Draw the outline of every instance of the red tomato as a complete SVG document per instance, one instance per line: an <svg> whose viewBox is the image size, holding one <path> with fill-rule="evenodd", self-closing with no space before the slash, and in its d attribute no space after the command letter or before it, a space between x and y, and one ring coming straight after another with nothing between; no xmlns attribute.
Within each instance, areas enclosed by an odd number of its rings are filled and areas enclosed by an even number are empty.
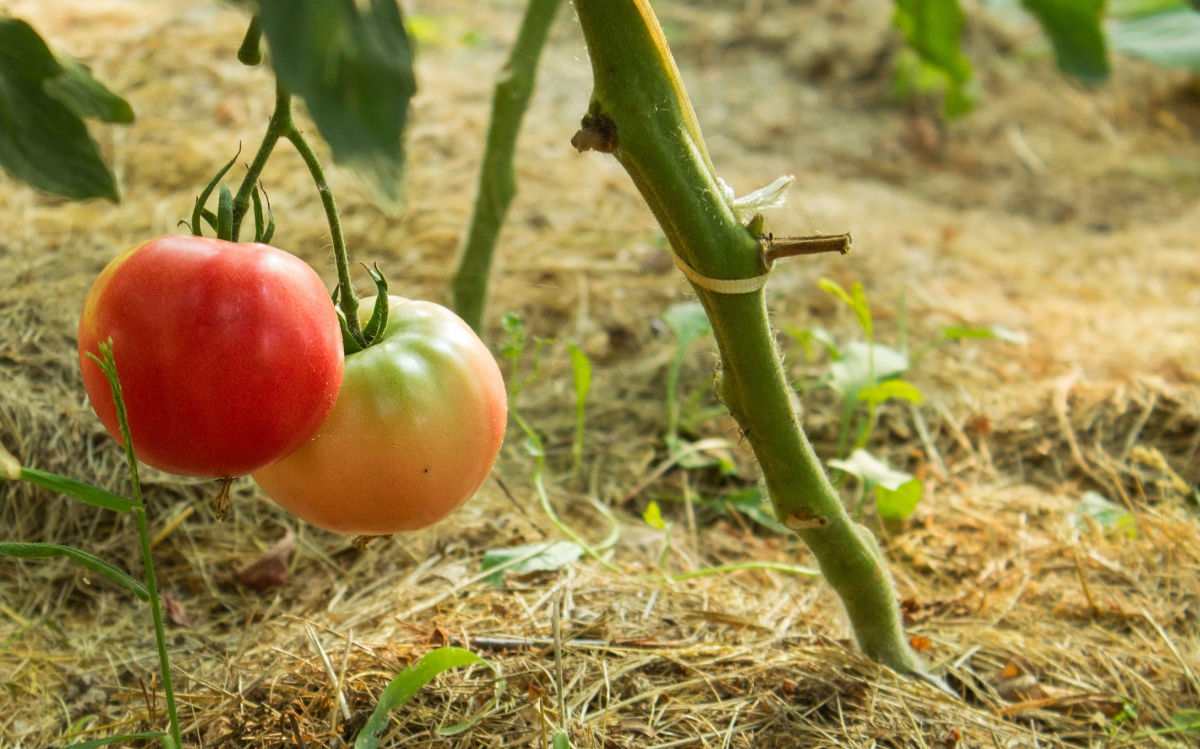
<svg viewBox="0 0 1200 749"><path fill-rule="evenodd" d="M336 401L344 367L340 329L331 299L318 275L299 258L271 246L190 236L172 236L152 240L115 258L95 280L86 300L77 335L84 384L94 409L113 436L121 439L108 383L88 352L97 353L97 344L111 337L135 448L142 461L170 472L210 477L243 475L277 459L311 438Z"/></svg>
<svg viewBox="0 0 1200 749"><path fill-rule="evenodd" d="M505 385L495 359L469 326L450 310L434 303L391 296L388 323L381 342L347 356L345 375L337 403L315 439L283 459L254 473L255 480L278 504L314 525L347 534L382 535L426 527L442 519L476 492L490 472L502 442L508 416ZM366 299L361 306L364 322L375 300Z"/></svg>

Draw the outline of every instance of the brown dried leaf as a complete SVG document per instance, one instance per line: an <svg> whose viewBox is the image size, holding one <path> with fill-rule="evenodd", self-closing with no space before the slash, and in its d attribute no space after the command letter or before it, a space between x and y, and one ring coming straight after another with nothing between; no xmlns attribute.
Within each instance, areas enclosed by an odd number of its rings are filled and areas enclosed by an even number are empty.
<svg viewBox="0 0 1200 749"><path fill-rule="evenodd" d="M281 539L256 560L238 570L235 575L237 582L243 586L259 592L263 592L285 585L288 579L288 563L295 546L295 537L290 527Z"/></svg>
<svg viewBox="0 0 1200 749"><path fill-rule="evenodd" d="M192 626L193 621L181 602L175 596L165 591L162 595L162 601L167 620L172 624L179 627L188 628Z"/></svg>

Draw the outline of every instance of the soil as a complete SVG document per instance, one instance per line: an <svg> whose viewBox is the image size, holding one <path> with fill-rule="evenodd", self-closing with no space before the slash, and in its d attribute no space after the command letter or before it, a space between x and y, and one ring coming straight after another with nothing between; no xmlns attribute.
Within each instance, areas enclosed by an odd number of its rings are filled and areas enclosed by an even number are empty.
<svg viewBox="0 0 1200 749"><path fill-rule="evenodd" d="M767 289L787 368L803 395L805 425L823 459L838 458L839 398L821 383L830 361L801 350L802 331L823 330L842 343L862 338L849 310L817 287L819 278L862 284L874 310L877 341L913 353L908 379L925 393L921 406L885 405L867 449L924 481L924 497L909 520L885 527L864 504L891 564L913 643L955 694L890 673L857 655L836 599L819 578L758 569L677 580L670 576L748 560L811 565L804 545L723 504L758 487L755 462L712 391L716 354L709 339L688 349L680 381L682 437L724 461L685 468L668 457L664 376L676 349L662 313L693 298L646 207L615 160L569 147L590 92L590 67L570 7L558 18L517 152L519 191L501 239L484 340L500 351L503 313L519 314L531 336L513 405L547 443L546 490L560 520L600 545L613 515L619 536L604 558L490 581L480 568L485 551L564 537L538 502L533 462L514 423L492 481L449 520L425 532L358 544L291 519L240 478L224 518L211 507L217 486L149 471L145 478L182 720L189 747L347 746L390 677L439 644L471 647L495 666L442 675L393 716L384 746L545 746L565 726L575 747L940 747L1185 746L1197 741L1200 695L1200 277L1200 91L1190 77L1121 58L1109 83L1088 89L1057 74L1047 47L1025 21L969 5L968 52L976 64L979 105L963 120L943 121L936 100L900 101L892 84L898 44L883 0L741 3L656 2L721 176L741 194L784 174L797 175L786 206L768 216L774 234L853 233L853 253L781 261ZM132 127L92 130L121 181L122 203L67 203L0 180L0 443L27 464L123 490L122 456L89 409L76 370L74 327L87 285L116 252L176 228L209 176L238 149L257 145L272 105L270 74L235 61L246 17L233 6L177 0L9 0L6 6L128 98L138 115ZM519 2L411 2L421 41L405 200L386 206L356 174L334 169L331 179L354 258L381 264L398 294L444 301L458 241L469 217L493 81L517 28ZM63 563L10 562L0 577L0 672L11 709L0 710L0 746L33 749L165 725L149 614L107 583ZM3 485L0 512L6 538L77 544L130 571L140 569L132 523L21 485ZM309 260L332 285L333 271L321 204L295 154L282 149L264 175L280 228L273 242ZM582 466L572 467L575 403L567 344L578 343L594 364ZM1002 326L1002 339L944 342L947 326ZM1099 494L1129 519L1109 526L1082 509ZM667 534L641 520L653 500L670 524ZM863 504L853 481L842 482L848 503Z"/></svg>

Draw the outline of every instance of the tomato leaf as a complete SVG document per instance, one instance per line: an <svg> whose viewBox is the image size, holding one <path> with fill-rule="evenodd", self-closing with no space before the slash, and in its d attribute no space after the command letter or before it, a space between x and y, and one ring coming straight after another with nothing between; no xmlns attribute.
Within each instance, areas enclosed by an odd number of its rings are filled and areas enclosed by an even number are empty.
<svg viewBox="0 0 1200 749"><path fill-rule="evenodd" d="M18 558L39 558L66 557L119 585L143 600L149 600L149 595L144 585L124 572L95 556L78 548L56 544L42 543L0 542L0 556L10 556Z"/></svg>
<svg viewBox="0 0 1200 749"><path fill-rule="evenodd" d="M115 201L119 199L115 178L103 162L97 145L88 134L82 118L90 117L109 122L127 123L133 120L133 113L127 102L104 87L80 63L57 59L35 30L26 22L11 18L0 18L0 165L13 177L39 189L73 199L101 197Z"/></svg>
<svg viewBox="0 0 1200 749"><path fill-rule="evenodd" d="M274 71L285 86L303 99L322 136L330 144L335 160L364 172L389 200L398 199L404 160L403 132L407 121L409 103L417 88L413 68L413 52L397 0L373 0L357 3L351 0L261 0L259 18L269 46Z"/></svg>
<svg viewBox="0 0 1200 749"><path fill-rule="evenodd" d="M140 733L126 734L90 740L69 745L66 749L96 749L114 744L134 741L144 739L162 739L167 737L168 735L161 732L142 732Z"/></svg>
<svg viewBox="0 0 1200 749"><path fill-rule="evenodd" d="M1052 44L1059 69L1066 73L1086 82L1097 83L1106 79L1110 73L1105 37L1101 23L1106 0L1021 0L1022 6L1035 17Z"/></svg>
<svg viewBox="0 0 1200 749"><path fill-rule="evenodd" d="M476 665L486 666L499 676L499 672L494 665L469 650L448 646L431 651L421 658L419 662L399 674L384 689L374 710L356 737L353 749L378 749L380 736L387 727L390 712L403 706L422 688L440 674L448 670ZM440 729L450 732L442 735L453 735L469 729L482 714L471 721ZM497 693L502 689L503 681L497 682Z"/></svg>
<svg viewBox="0 0 1200 749"><path fill-rule="evenodd" d="M28 468L20 468L19 479L42 487L51 491L63 494L89 505L118 512L129 512L135 504L131 500L103 489L65 476Z"/></svg>

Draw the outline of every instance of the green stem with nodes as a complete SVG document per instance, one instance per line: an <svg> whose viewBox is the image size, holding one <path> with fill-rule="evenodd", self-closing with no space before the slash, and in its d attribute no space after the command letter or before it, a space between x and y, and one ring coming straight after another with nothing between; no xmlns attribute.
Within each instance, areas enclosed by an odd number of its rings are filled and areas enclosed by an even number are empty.
<svg viewBox="0 0 1200 749"><path fill-rule="evenodd" d="M594 72L594 93L583 127L572 141L580 150L591 149L612 153L628 172L664 230L674 253L706 277L726 279L752 278L767 271L760 240L740 224L719 186L689 99L654 13L646 0L574 0ZM720 393L752 446L780 519L794 527L816 557L823 575L841 597L859 645L868 656L902 673L923 674L925 669L905 639L894 588L882 553L870 532L850 519L801 427L798 408L784 373L768 319L764 293L720 294L697 287L696 292L712 324L722 360Z"/></svg>
<svg viewBox="0 0 1200 749"><path fill-rule="evenodd" d="M291 95L277 78L275 105L266 133L233 201L233 217L232 232L233 240L237 241L241 223L250 210L252 195L278 140L283 138L291 142L305 163L318 190L329 225L338 280L338 302L355 351L366 346L358 315L358 298L354 291L350 275L350 264L336 203L317 156L294 123L291 112Z"/></svg>
<svg viewBox="0 0 1200 749"><path fill-rule="evenodd" d="M539 57L561 0L529 0L517 38L495 86L489 128L471 221L460 247L458 267L451 284L454 310L476 331L480 330L485 310L488 280L496 242L508 208L517 190L513 165L513 154L521 123L534 88Z"/></svg>
<svg viewBox="0 0 1200 749"><path fill-rule="evenodd" d="M144 572L144 580L149 597L171 736L176 747L183 747L174 691L172 675L166 643L163 612L151 547L146 511L132 439L110 339L100 345L100 356L97 361L108 377L118 419L126 459L130 474L133 505L132 511L139 539Z"/></svg>

